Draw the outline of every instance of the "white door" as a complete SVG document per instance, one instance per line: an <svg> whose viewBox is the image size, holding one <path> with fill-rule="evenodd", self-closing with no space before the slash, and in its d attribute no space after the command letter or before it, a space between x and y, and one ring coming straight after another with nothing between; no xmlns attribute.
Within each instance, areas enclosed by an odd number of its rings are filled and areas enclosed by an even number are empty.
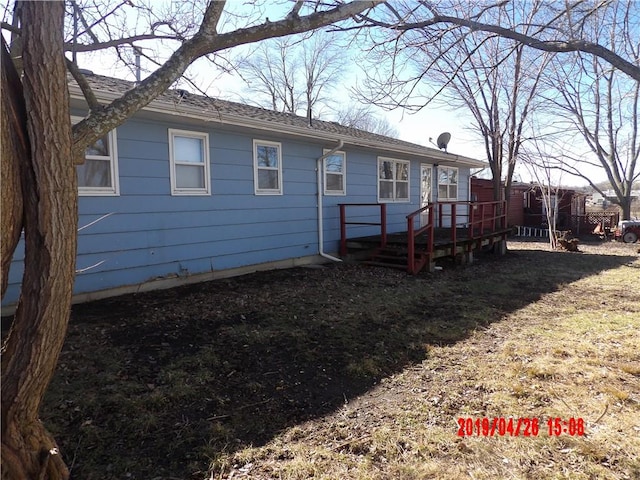
<svg viewBox="0 0 640 480"><path fill-rule="evenodd" d="M432 166L427 164L421 164L420 171L420 208L424 207L431 201L432 181ZM427 225L428 220L428 213L421 213L421 226Z"/></svg>

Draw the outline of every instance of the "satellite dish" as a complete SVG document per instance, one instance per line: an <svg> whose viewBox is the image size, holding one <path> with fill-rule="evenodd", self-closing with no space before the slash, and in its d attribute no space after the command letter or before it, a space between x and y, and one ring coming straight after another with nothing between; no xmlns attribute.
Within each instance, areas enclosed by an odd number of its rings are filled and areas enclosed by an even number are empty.
<svg viewBox="0 0 640 480"><path fill-rule="evenodd" d="M451 134L449 132L445 132L441 134L440 134L437 139L437 144L438 148L444 150L446 153L447 149L447 146L451 138Z"/></svg>

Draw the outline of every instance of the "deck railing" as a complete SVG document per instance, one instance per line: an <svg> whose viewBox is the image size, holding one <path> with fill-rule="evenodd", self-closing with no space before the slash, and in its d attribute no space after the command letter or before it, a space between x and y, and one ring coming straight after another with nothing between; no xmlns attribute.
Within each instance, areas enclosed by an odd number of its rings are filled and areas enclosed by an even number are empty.
<svg viewBox="0 0 640 480"><path fill-rule="evenodd" d="M491 202L470 202L469 225L469 239L477 239L484 235L487 228L490 230L486 233L490 233L507 228L507 206L506 201L493 201Z"/></svg>
<svg viewBox="0 0 640 480"><path fill-rule="evenodd" d="M347 253L347 246L346 225L357 225L380 226L381 248L385 247L387 242L386 204L382 203L349 203L347 204L339 204L340 212L340 232L341 236L340 247L340 255L345 256ZM347 221L347 207L375 207L379 208L380 222Z"/></svg>
<svg viewBox="0 0 640 480"><path fill-rule="evenodd" d="M437 209L438 227L442 229L447 219L449 224L449 239L451 243L451 255L455 257L458 240L458 227L467 228L467 244L469 249L473 248L472 240L477 240L486 234L505 229L507 224L507 210L505 201L493 201L491 202L440 202L436 204L430 204L408 215L407 220L408 235L407 240L408 260L407 271L412 274L418 273L433 256L434 236L435 231L434 218L434 209ZM421 233L426 233L427 237L426 247L420 251L416 251L416 239ZM414 219L426 213L428 219L426 224L417 230L414 225ZM459 218L466 218L466 222L458 222Z"/></svg>
<svg viewBox="0 0 640 480"><path fill-rule="evenodd" d="M431 259L433 253L434 237L434 204L428 204L428 205L407 215L407 271L411 274L417 274ZM416 238L423 233L426 234L427 242L423 249L416 251ZM416 229L414 225L414 221L415 217L422 218L423 213L427 215L427 223L421 227Z"/></svg>
<svg viewBox="0 0 640 480"><path fill-rule="evenodd" d="M496 232L506 230L507 220L506 201L494 201L492 202L443 202L436 204L429 204L407 215L407 271L411 274L416 274L428 263L433 261L436 226L436 217L439 237L442 232L448 238L452 257L457 254L458 233L463 236L469 251L474 247L474 241ZM387 234L386 203L349 203L339 204L340 212L340 255L344 256L348 253L347 244L347 225L380 226L380 250L387 245ZM379 210L379 222L370 222L355 220L347 221L347 207L366 208L374 207ZM416 217L423 220L423 226L417 227L415 221ZM420 235L426 236L426 242L417 240ZM443 227L444 223L449 223L448 227Z"/></svg>

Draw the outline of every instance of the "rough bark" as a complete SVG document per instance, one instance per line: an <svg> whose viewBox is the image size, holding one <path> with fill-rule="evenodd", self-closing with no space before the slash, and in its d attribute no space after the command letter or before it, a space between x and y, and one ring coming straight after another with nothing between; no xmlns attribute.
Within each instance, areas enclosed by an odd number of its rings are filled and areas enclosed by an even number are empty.
<svg viewBox="0 0 640 480"><path fill-rule="evenodd" d="M24 96L31 153L21 171L24 202L25 266L21 295L12 327L5 345L2 361L2 476L8 479L68 479L68 471L57 451L56 444L38 418L42 398L53 375L66 333L70 309L75 266L77 217L77 190L75 168L72 156L72 141L68 92L63 52L63 24L64 4L60 2L24 2L22 13L24 57Z"/></svg>
<svg viewBox="0 0 640 480"><path fill-rule="evenodd" d="M1 94L0 101L3 107L0 111L1 133L0 146L1 144L0 161L2 183L0 203L1 221L2 228L0 233L1 275L1 297L4 297L8 283L8 274L13 252L17 246L22 228L22 222L23 208L19 166L24 162L28 155L28 149L26 133L26 111L24 107L22 87L18 74L11 60L7 45L2 37L1 42L1 65L0 69L1 83Z"/></svg>

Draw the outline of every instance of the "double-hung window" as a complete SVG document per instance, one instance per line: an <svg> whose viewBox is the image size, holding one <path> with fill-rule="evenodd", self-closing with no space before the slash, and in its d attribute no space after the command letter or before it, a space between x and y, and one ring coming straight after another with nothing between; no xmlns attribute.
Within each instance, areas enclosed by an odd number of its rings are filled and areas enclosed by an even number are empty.
<svg viewBox="0 0 640 480"><path fill-rule="evenodd" d="M380 157L378 160L378 202L405 202L409 201L409 180L410 162Z"/></svg>
<svg viewBox="0 0 640 480"><path fill-rule="evenodd" d="M79 195L88 196L115 196L119 195L119 185L118 164L116 130L114 129L97 140L85 150L85 159L84 163L76 167L78 183L78 191ZM72 123L78 122L80 118L72 117Z"/></svg>
<svg viewBox="0 0 640 480"><path fill-rule="evenodd" d="M458 169L454 167L438 167L438 201L457 201L458 197Z"/></svg>
<svg viewBox="0 0 640 480"><path fill-rule="evenodd" d="M276 142L254 140L253 144L254 150L254 187L256 195L282 195L282 163L281 144Z"/></svg>
<svg viewBox="0 0 640 480"><path fill-rule="evenodd" d="M174 129L169 129L169 147L171 195L210 195L211 189L208 134L199 132L186 131Z"/></svg>
<svg viewBox="0 0 640 480"><path fill-rule="evenodd" d="M323 170L324 176L324 195L346 195L346 186L345 182L346 174L346 156L344 152L338 151L324 158Z"/></svg>

